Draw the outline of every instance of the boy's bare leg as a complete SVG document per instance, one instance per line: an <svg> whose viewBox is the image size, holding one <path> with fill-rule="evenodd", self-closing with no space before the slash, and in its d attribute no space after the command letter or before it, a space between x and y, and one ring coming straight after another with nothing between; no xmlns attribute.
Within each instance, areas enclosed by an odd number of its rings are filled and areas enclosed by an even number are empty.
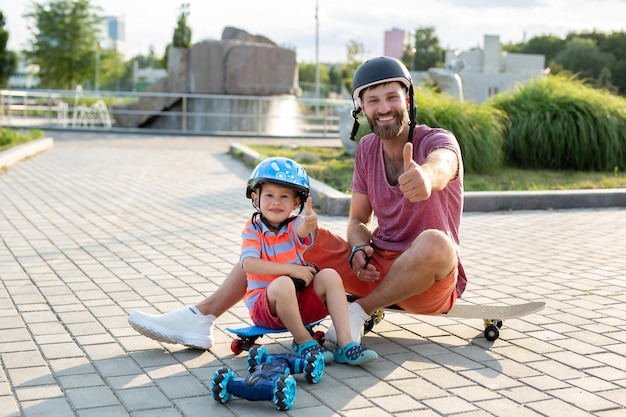
<svg viewBox="0 0 626 417"><path fill-rule="evenodd" d="M339 274L334 269L324 269L317 274L315 278L315 289L317 294L320 299L325 299L326 304L332 320L332 324L336 330L336 346L333 354L333 358L336 362L354 365L364 364L378 358L378 354L372 350L362 347L358 341L353 340L351 333L349 313L345 290Z"/></svg>

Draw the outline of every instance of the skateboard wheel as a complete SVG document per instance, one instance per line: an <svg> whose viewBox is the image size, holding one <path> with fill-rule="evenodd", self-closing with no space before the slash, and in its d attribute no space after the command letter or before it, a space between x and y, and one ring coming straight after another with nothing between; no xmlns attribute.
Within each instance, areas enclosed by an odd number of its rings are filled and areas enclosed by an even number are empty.
<svg viewBox="0 0 626 417"><path fill-rule="evenodd" d="M297 384L295 378L290 375L281 375L275 382L273 393L273 401L275 408L281 411L285 411L292 408L295 400Z"/></svg>
<svg viewBox="0 0 626 417"><path fill-rule="evenodd" d="M372 330L374 326L378 324L383 320L385 315L384 311L380 310L376 311L365 321L364 326L364 334L366 334Z"/></svg>
<svg viewBox="0 0 626 417"><path fill-rule="evenodd" d="M234 372L230 369L226 367L221 367L214 373L214 377L212 381L212 387L211 389L213 397L215 400L223 404L227 403L231 398L232 396L227 390L228 381L234 377Z"/></svg>
<svg viewBox="0 0 626 417"><path fill-rule="evenodd" d="M236 355L238 355L243 352L244 348L243 350L242 344L243 346L243 341L239 339L236 339L231 342L231 351Z"/></svg>
<svg viewBox="0 0 626 417"><path fill-rule="evenodd" d="M315 340L321 345L323 345L325 341L325 333L322 331L316 331L312 336L314 340Z"/></svg>
<svg viewBox="0 0 626 417"><path fill-rule="evenodd" d="M383 320L385 316L385 312L381 310L377 310L372 314L372 318L374 322L374 326L375 325L379 324Z"/></svg>
<svg viewBox="0 0 626 417"><path fill-rule="evenodd" d="M485 338L489 341L494 341L498 339L499 337L499 330L497 326L498 325L491 324L486 327L484 333Z"/></svg>

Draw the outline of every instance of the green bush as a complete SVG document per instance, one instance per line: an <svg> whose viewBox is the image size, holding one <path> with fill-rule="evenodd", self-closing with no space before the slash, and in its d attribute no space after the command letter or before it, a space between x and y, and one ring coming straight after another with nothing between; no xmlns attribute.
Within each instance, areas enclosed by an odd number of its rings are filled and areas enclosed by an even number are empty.
<svg viewBox="0 0 626 417"><path fill-rule="evenodd" d="M584 81L571 76L560 75L534 79L527 84L505 93L495 96L487 103L507 113L505 151L509 163L515 166L526 168L608 171L623 170L626 166L626 100L587 86Z"/></svg>
<svg viewBox="0 0 626 417"><path fill-rule="evenodd" d="M500 110L488 105L481 105L471 102L461 102L452 96L426 91L420 91L415 93L415 100L417 108L417 121L432 127L440 127L450 131L456 136L461 149L465 172L472 173L487 173L494 172L502 168L505 160L503 151L506 114Z"/></svg>
<svg viewBox="0 0 626 417"><path fill-rule="evenodd" d="M0 151L7 149L11 147L37 139L42 138L44 135L43 131L37 129L21 130L14 130L6 128L0 128Z"/></svg>

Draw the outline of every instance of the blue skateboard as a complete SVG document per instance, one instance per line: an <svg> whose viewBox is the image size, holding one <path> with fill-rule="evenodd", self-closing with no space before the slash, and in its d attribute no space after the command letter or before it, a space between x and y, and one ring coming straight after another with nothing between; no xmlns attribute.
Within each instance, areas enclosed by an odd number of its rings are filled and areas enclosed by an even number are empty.
<svg viewBox="0 0 626 417"><path fill-rule="evenodd" d="M262 327L253 325L239 328L226 328L226 330L236 335L238 338L233 340L231 344L232 353L239 354L244 351L248 351L253 347L262 345L257 343L257 339L267 334L275 334L288 332L287 328L275 329ZM324 342L325 333L321 331L314 331L313 327L321 323L323 319L305 325L311 336L321 344L325 343Z"/></svg>

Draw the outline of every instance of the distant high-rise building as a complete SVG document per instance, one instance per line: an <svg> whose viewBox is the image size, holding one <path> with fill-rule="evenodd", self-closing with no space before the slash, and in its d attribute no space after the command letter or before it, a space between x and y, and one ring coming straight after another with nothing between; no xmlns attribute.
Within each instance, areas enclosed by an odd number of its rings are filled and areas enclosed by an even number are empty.
<svg viewBox="0 0 626 417"><path fill-rule="evenodd" d="M398 28L393 28L393 29L385 31L384 46L384 55L400 59L403 55L406 41L407 33L406 31Z"/></svg>
<svg viewBox="0 0 626 417"><path fill-rule="evenodd" d="M102 16L103 21L100 30L100 48L113 49L125 55L126 51L125 30L125 16Z"/></svg>

